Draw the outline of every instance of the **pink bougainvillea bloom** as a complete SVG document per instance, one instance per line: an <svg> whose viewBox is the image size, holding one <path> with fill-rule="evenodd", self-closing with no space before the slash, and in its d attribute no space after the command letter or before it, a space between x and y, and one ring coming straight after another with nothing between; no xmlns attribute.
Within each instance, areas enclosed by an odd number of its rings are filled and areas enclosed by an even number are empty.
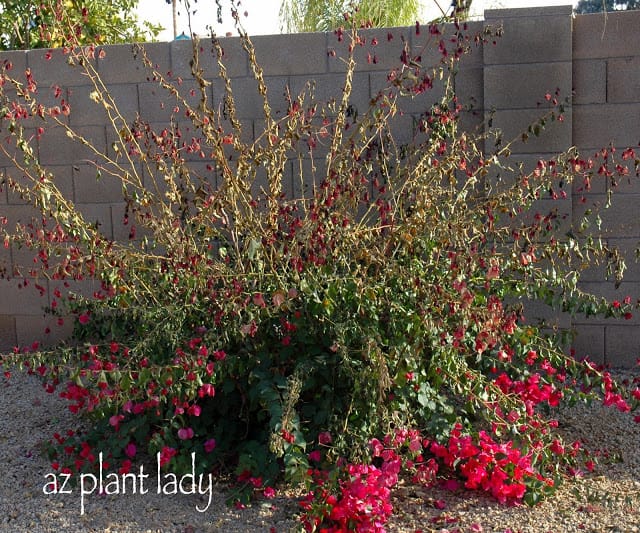
<svg viewBox="0 0 640 533"><path fill-rule="evenodd" d="M497 279L500 275L500 268L498 262L494 260L492 260L489 269L487 270L486 277L487 280Z"/></svg>
<svg viewBox="0 0 640 533"><path fill-rule="evenodd" d="M82 313L78 318L78 322L79 320L80 324L85 325L89 323L90 321L90 317L89 313L85 312L86 313Z"/></svg>
<svg viewBox="0 0 640 533"><path fill-rule="evenodd" d="M209 383L205 383L200 387L198 391L198 395L200 398L204 398L206 396L212 397L215 396L215 389L213 385Z"/></svg>
<svg viewBox="0 0 640 533"><path fill-rule="evenodd" d="M266 487L263 493L266 498L271 499L275 497L276 496L276 492L274 488L272 487Z"/></svg>
<svg viewBox="0 0 640 533"><path fill-rule="evenodd" d="M194 434L193 428L189 427L187 428L182 428L178 430L178 437L182 440L188 440L192 438L193 438Z"/></svg>
<svg viewBox="0 0 640 533"><path fill-rule="evenodd" d="M276 291L272 296L272 300L273 304L275 307L279 307L284 304L285 300L285 296L283 292L279 291Z"/></svg>
<svg viewBox="0 0 640 533"><path fill-rule="evenodd" d="M332 440L332 437L330 433L325 431L318 434L318 440L321 445L327 445L331 444Z"/></svg>
<svg viewBox="0 0 640 533"><path fill-rule="evenodd" d="M369 444L372 448L374 458L375 457L380 457L384 449L384 447L382 443L379 439L375 438L372 438Z"/></svg>
<svg viewBox="0 0 640 533"><path fill-rule="evenodd" d="M133 443L129 443L125 448L125 454L131 459L135 457L137 450L136 445Z"/></svg>
<svg viewBox="0 0 640 533"><path fill-rule="evenodd" d="M206 453L210 453L215 449L216 445L216 441L213 437L204 442L204 449Z"/></svg>
<svg viewBox="0 0 640 533"><path fill-rule="evenodd" d="M309 453L309 459L312 461L316 462L320 462L321 459L321 455L320 451L316 450L315 450Z"/></svg>
<svg viewBox="0 0 640 533"><path fill-rule="evenodd" d="M124 419L124 415L114 415L109 418L109 424L115 428L118 429L120 422Z"/></svg>
<svg viewBox="0 0 640 533"><path fill-rule="evenodd" d="M263 308L266 307L266 303L262 294L261 293L257 293L253 295L253 301L254 305L258 306Z"/></svg>
<svg viewBox="0 0 640 533"><path fill-rule="evenodd" d="M422 449L422 444L421 439L417 436L413 438L412 438L409 444L409 449L412 451L418 451Z"/></svg>
<svg viewBox="0 0 640 533"><path fill-rule="evenodd" d="M255 320L253 320L248 324L242 325L240 329L241 333L244 335L249 335L250 337L254 337L258 329Z"/></svg>
<svg viewBox="0 0 640 533"><path fill-rule="evenodd" d="M190 406L189 405L188 411L187 409L189 415L197 417L200 416L201 412L201 408L199 405L195 404Z"/></svg>

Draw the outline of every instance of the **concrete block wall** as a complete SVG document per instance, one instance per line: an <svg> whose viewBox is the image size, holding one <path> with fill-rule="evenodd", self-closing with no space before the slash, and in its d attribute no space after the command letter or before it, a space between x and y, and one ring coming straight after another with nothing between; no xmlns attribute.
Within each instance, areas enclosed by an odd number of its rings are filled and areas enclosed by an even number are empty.
<svg viewBox="0 0 640 533"><path fill-rule="evenodd" d="M488 26L503 26L503 36L494 44L478 45L462 63L456 81L456 90L463 103L473 103L473 110L463 121L473 128L481 122L483 113L493 113L493 125L502 129L505 141L517 137L540 112L545 93L574 96L562 123L552 123L543 136L513 143L513 160L523 160L525 167L574 145L588 153L612 142L616 147L638 146L640 136L640 11L573 17L570 6L485 11L485 20L470 23L470 33ZM285 90L298 93L311 81L318 103L342 94L346 42L332 33L257 37L253 40L275 114L286 112ZM128 229L121 224L124 208L117 180L105 176L97 182L91 163L96 154L68 139L63 128L48 129L37 144L39 160L54 173L62 190L91 221L97 222L108 237L127 238ZM0 53L0 61L11 61L15 74L30 69L38 82L38 97L51 104L55 86L60 86L73 111L64 119L99 148L112 154L112 143L117 139L106 113L91 99L92 85L80 69L67 66L68 58L60 51L35 50ZM104 46L104 57L98 52L92 64L115 100L126 123L133 121L138 113L157 127L173 117L181 121L185 109L175 110L181 104L161 90L148 71L133 56L131 46ZM356 54L359 61L353 84L352 106L364 110L378 90L386 85L388 71L397 65L404 43L427 62L438 60L437 41L424 27L367 30ZM618 366L631 366L640 354L640 321L596 321L558 316L561 327L574 326L578 332L576 352ZM42 332L51 322L40 310L46 303L35 292L19 288L25 280L0 281L0 350L48 337ZM238 114L246 138L258 137L263 127L262 102L239 38L224 38L223 43L226 69L232 83ZM637 181L620 184L614 207L604 220L610 242L632 249L640 238L640 185ZM146 45L147 55L157 70L177 83L188 104L197 104L199 95L189 67L193 43L186 41ZM585 276L585 287L612 298L640 295L640 267L631 262L627 279L618 290L603 280L602 270L594 269ZM212 105L221 105L224 91L218 77L219 68L209 42L202 40L200 66L211 83L205 90ZM404 121L398 133L410 139L413 118L428 109L443 91L437 84L432 91L403 103ZM31 212L21 199L5 190L0 191L0 214L11 223L29 218ZM0 248L0 268L29 263L32 254L24 250ZM573 221L584 206L577 191L558 207ZM595 182L586 203L602 202L606 196L608 184ZM194 155L189 161L203 175L216 182L205 161ZM0 172L21 179L10 160L0 153ZM291 188L299 192L301 186L293 162L287 170ZM78 288L89 295L94 288L89 281ZM142 171L145 183L151 183L151 177ZM4 139L0 122L0 143ZM545 316L544 308L535 311Z"/></svg>
<svg viewBox="0 0 640 533"><path fill-rule="evenodd" d="M576 17L574 21L573 56L573 70L575 95L573 109L573 143L588 155L609 144L619 149L640 144L640 10L621 13L610 13L606 18L601 15L588 15ZM612 208L604 212L603 223L609 242L628 251L625 258L628 266L624 281L617 290L611 283L602 283L602 276L595 271L584 276L584 286L611 299L622 300L627 294L635 300L640 293L640 269L634 259L634 251L640 239L640 184L638 178L620 181L614 192ZM589 352L622 366L632 366L640 354L640 322L636 315L630 320L621 322L608 320L596 321L578 317L573 323L578 333L576 348L579 352ZM586 203L581 209L606 202L606 192L613 186L603 179L598 183L594 183L590 194L586 194Z"/></svg>

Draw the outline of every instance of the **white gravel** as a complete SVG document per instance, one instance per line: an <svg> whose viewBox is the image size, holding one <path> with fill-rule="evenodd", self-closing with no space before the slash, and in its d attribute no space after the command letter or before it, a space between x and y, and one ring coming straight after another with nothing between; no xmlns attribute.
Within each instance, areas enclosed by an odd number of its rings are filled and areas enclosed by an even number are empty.
<svg viewBox="0 0 640 533"><path fill-rule="evenodd" d="M51 467L46 459L39 454L39 446L57 432L73 427L76 420L66 409L64 401L44 391L36 378L16 373L8 381L0 374L0 523L0 532L173 532L186 533L243 531L250 532L290 532L297 524L291 517L297 508L293 499L279 498L240 511L225 506L223 487L218 487L206 512L200 514L194 507L206 505L205 496L159 495L150 490L147 494L116 494L109 496L88 495L85 504L85 514L81 515L79 488L71 494L45 495L42 490ZM608 408L580 406L564 412L560 420L568 437L582 439L594 449L607 450L621 457L621 462L603 465L589 478L579 484L569 483L552 499L532 509L524 506L506 507L485 496L468 492L456 493L416 487L399 487L394 496L394 514L386 530L393 532L498 532L503 533L640 532L640 424L635 424L630 416ZM444 500L445 509L437 509L435 503Z"/></svg>

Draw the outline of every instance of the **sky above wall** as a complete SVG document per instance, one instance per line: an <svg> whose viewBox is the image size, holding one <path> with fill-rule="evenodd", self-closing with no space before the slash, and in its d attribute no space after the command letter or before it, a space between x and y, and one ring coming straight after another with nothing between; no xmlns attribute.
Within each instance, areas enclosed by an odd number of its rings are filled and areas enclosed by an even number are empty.
<svg viewBox="0 0 640 533"><path fill-rule="evenodd" d="M280 0L242 0L242 5L248 14L243 20L243 25L250 35L275 34L280 33L278 13L280 5ZM210 33L211 24L217 35L224 35L228 32L233 32L233 25L228 15L222 25L216 24L216 5L214 0L190 0L191 11L196 10L196 14L191 17L192 31L203 36ZM138 12L140 20L145 20L161 25L166 29L159 35L159 40L168 41L173 39L172 7L163 0L139 0ZM576 4L578 0L473 0L472 7L472 15L481 16L485 9L504 8L515 8L539 6L552 6ZM440 15L438 4L446 11L451 4L450 0L421 0L424 8L422 21L428 21ZM189 23L184 3L180 1L179 6L180 17L178 27L178 33L184 32L189 35Z"/></svg>

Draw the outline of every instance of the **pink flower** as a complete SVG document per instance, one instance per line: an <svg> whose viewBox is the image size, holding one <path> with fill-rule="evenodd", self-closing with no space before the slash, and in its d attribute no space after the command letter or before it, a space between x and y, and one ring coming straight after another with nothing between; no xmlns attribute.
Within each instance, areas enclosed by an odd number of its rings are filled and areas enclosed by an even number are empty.
<svg viewBox="0 0 640 533"><path fill-rule="evenodd" d="M84 312L86 313L82 313L78 318L79 323L80 321L80 324L85 325L90 322L90 315L88 312Z"/></svg>
<svg viewBox="0 0 640 533"><path fill-rule="evenodd" d="M193 429L190 427L188 428L182 428L178 430L178 437L182 440L188 440L194 437L194 433Z"/></svg>
<svg viewBox="0 0 640 533"><path fill-rule="evenodd" d="M274 488L272 487L266 487L263 492L265 498L270 499L274 498L276 496L276 492Z"/></svg>
<svg viewBox="0 0 640 533"><path fill-rule="evenodd" d="M210 453L215 449L216 445L216 439L212 438L205 441L204 445L204 449L206 453Z"/></svg>
<svg viewBox="0 0 640 533"><path fill-rule="evenodd" d="M276 291L272 296L272 300L273 304L275 307L279 307L284 304L285 300L285 296L283 292L279 291Z"/></svg>
<svg viewBox="0 0 640 533"><path fill-rule="evenodd" d="M200 416L201 412L201 408L198 404L194 404L188 407L188 414L192 416L196 416L196 417Z"/></svg>
<svg viewBox="0 0 640 533"><path fill-rule="evenodd" d="M486 279L489 280L495 279L499 277L500 275L500 268L498 263L496 260L492 260L491 265L487 271L486 275Z"/></svg>
<svg viewBox="0 0 640 533"><path fill-rule="evenodd" d="M410 441L409 445L409 449L412 451L418 451L422 449L422 444L421 439L417 436Z"/></svg>
<svg viewBox="0 0 640 533"><path fill-rule="evenodd" d="M325 431L318 434L318 440L321 445L327 445L331 444L332 440L332 437L330 433Z"/></svg>
<svg viewBox="0 0 640 533"><path fill-rule="evenodd" d="M137 450L136 446L135 444L131 442L125 448L125 454L131 459L135 457Z"/></svg>
<svg viewBox="0 0 640 533"><path fill-rule="evenodd" d="M109 418L109 424L115 428L117 430L119 427L120 422L124 419L124 415L114 415Z"/></svg>
<svg viewBox="0 0 640 533"><path fill-rule="evenodd" d="M373 453L373 457L380 457L384 449L384 447L382 443L379 439L373 438L369 443L372 448Z"/></svg>
<svg viewBox="0 0 640 533"><path fill-rule="evenodd" d="M258 306L263 308L266 307L266 303L265 303L263 295L261 293L257 293L253 295L253 301L254 305Z"/></svg>
<svg viewBox="0 0 640 533"><path fill-rule="evenodd" d="M315 450L309 453L309 459L312 461L316 462L320 462L321 458L321 454L319 450Z"/></svg>
<svg viewBox="0 0 640 533"><path fill-rule="evenodd" d="M200 387L198 391L198 395L200 398L204 398L206 396L212 397L215 396L215 389L213 385L209 383L205 383Z"/></svg>
<svg viewBox="0 0 640 533"><path fill-rule="evenodd" d="M241 333L244 335L249 335L250 337L254 337L258 329L255 320L253 320L248 324L242 325L240 329Z"/></svg>

